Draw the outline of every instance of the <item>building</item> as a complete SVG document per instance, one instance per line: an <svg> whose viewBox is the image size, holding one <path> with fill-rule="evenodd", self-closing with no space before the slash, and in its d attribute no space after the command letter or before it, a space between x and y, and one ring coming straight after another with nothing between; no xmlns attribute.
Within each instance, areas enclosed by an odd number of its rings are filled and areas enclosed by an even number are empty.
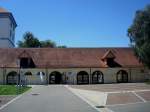
<svg viewBox="0 0 150 112"><path fill-rule="evenodd" d="M141 63L137 59L134 55L133 49L129 48L1 48L0 51L0 84L16 84L20 77L25 77L28 84L88 84L115 83L138 82L142 82L146 80L147 71Z"/></svg>
<svg viewBox="0 0 150 112"><path fill-rule="evenodd" d="M0 48L11 48L15 47L15 29L17 25L13 16L11 12L9 12L6 10L2 8L0 8Z"/></svg>
<svg viewBox="0 0 150 112"><path fill-rule="evenodd" d="M135 54L131 48L12 48L16 45L14 45L15 36L14 38L15 30L17 25L11 13L1 8L0 9L0 66L0 84L17 84L23 82L30 84L91 84L114 83L138 82L142 82L146 80L147 72L146 68L144 68L143 64L139 62L137 58L133 55Z"/></svg>

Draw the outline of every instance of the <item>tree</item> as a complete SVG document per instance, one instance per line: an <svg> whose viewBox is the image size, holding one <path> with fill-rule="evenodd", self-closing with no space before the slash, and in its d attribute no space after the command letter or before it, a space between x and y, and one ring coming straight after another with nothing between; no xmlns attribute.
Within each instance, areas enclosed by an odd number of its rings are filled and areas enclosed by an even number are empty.
<svg viewBox="0 0 150 112"><path fill-rule="evenodd" d="M50 40L41 41L37 40L39 39L37 38L30 32L26 32L23 36L23 40L22 41L18 41L18 44L17 42L18 47L25 48L40 48L38 47L42 48L46 48L44 47L51 48L57 48L55 47L62 48L66 48L66 46L62 45L64 46L57 46L55 42Z"/></svg>
<svg viewBox="0 0 150 112"><path fill-rule="evenodd" d="M27 48L31 48L40 47L40 41L35 37L34 36L31 32L26 32L23 36L23 41L18 41L17 45L19 46L17 47Z"/></svg>
<svg viewBox="0 0 150 112"><path fill-rule="evenodd" d="M146 6L143 10L140 10L136 11L135 17L133 21L133 24L129 27L128 31L128 35L130 39L131 45L133 48L135 52L135 54L141 62L150 68L150 5Z"/></svg>
<svg viewBox="0 0 150 112"><path fill-rule="evenodd" d="M43 47L41 48L46 47L55 48L56 47L56 43L50 40L46 40L44 41L40 41L40 45L41 43L40 47Z"/></svg>
<svg viewBox="0 0 150 112"><path fill-rule="evenodd" d="M60 48L67 48L67 46L63 45L59 46L56 47Z"/></svg>

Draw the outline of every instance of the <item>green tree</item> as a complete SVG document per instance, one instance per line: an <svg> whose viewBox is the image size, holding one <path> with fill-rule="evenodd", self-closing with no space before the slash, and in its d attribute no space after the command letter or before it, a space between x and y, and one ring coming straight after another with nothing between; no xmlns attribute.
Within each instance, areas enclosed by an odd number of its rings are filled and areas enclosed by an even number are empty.
<svg viewBox="0 0 150 112"><path fill-rule="evenodd" d="M135 52L135 54L141 62L142 62L150 68L150 5L146 6L143 10L140 10L136 11L135 17L133 21L133 24L129 27L128 31L128 35L130 39L131 45L133 48Z"/></svg>
<svg viewBox="0 0 150 112"><path fill-rule="evenodd" d="M37 40L39 39L37 38L30 32L26 32L23 36L23 40L22 41L18 41L18 44L17 42L18 47L23 48L40 48L38 47L45 48L66 48L66 46L62 45L64 46L57 46L55 42L50 40L41 41Z"/></svg>
<svg viewBox="0 0 150 112"><path fill-rule="evenodd" d="M41 43L40 47L43 47L41 48L46 47L55 48L56 47L56 43L50 40L46 40L44 41L40 41L40 45Z"/></svg>
<svg viewBox="0 0 150 112"><path fill-rule="evenodd" d="M63 45L59 46L56 47L58 48L67 48L67 46Z"/></svg>
<svg viewBox="0 0 150 112"><path fill-rule="evenodd" d="M35 37L34 36L31 32L26 32L23 36L23 41L18 41L17 45L19 46L17 47L26 48L33 48L40 47L40 45L41 45L39 40Z"/></svg>

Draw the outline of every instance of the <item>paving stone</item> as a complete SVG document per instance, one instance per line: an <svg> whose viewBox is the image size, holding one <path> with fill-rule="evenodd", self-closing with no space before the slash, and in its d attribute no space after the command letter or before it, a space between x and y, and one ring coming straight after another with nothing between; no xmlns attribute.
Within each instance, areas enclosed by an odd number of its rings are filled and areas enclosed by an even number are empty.
<svg viewBox="0 0 150 112"><path fill-rule="evenodd" d="M108 94L107 99L107 100L106 104L108 105L121 104L134 103L138 102L142 102L137 96L130 92L128 93L112 93Z"/></svg>
<svg viewBox="0 0 150 112"><path fill-rule="evenodd" d="M147 101L150 101L150 91L146 91L142 92L136 92L136 93Z"/></svg>

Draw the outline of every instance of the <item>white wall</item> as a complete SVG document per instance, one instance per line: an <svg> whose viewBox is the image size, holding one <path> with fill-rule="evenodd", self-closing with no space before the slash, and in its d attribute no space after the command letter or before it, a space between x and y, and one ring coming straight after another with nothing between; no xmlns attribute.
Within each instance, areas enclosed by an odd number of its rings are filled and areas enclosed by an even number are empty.
<svg viewBox="0 0 150 112"><path fill-rule="evenodd" d="M14 43L15 30L14 32L15 29L10 19L8 18L0 18L0 38L8 38L6 40L4 39L0 39L0 47L4 48L5 47L9 47L7 48L11 47L14 47L12 43L9 41L12 41ZM10 40L7 40L8 39Z"/></svg>
<svg viewBox="0 0 150 112"><path fill-rule="evenodd" d="M6 38L10 37L10 31L11 29L10 24L11 22L9 18L0 18L0 38Z"/></svg>
<svg viewBox="0 0 150 112"><path fill-rule="evenodd" d="M13 48L14 47L12 43L7 40L1 40L0 38L0 48Z"/></svg>

